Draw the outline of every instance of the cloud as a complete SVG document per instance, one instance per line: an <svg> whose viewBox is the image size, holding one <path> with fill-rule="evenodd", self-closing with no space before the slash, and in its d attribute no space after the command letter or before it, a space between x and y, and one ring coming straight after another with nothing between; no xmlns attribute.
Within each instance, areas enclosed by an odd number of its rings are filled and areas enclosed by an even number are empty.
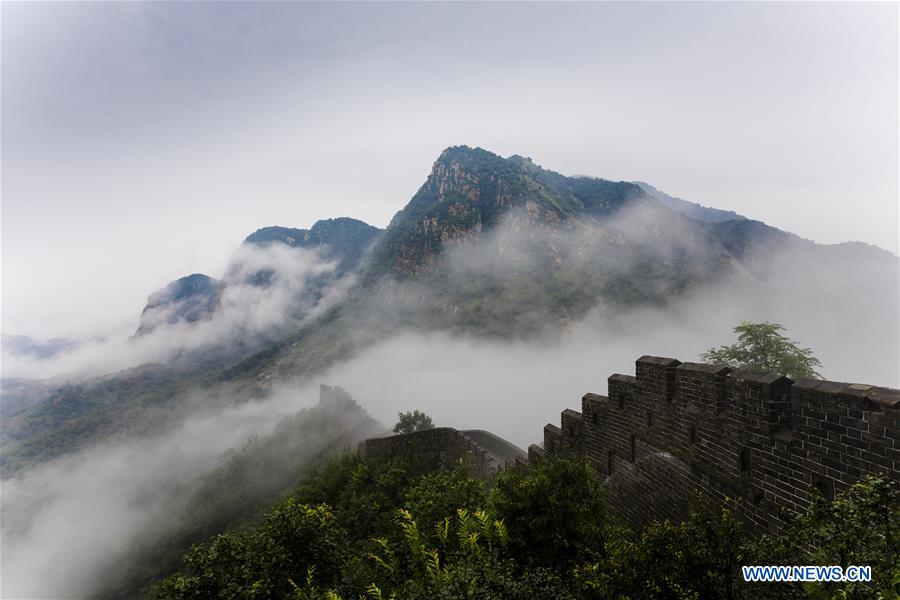
<svg viewBox="0 0 900 600"><path fill-rule="evenodd" d="M299 388L280 388L263 401L232 405L234 398L193 398L195 402L230 405L224 409L203 411L186 418L171 430L157 436L117 443L106 443L34 468L20 479L3 480L2 593L3 598L43 598L86 597L102 588L140 548L177 530L184 515L189 515L203 475L221 465L224 451L240 447L255 436L267 436L288 415L315 404L315 390L310 386ZM302 452L296 460L304 460Z"/></svg>
<svg viewBox="0 0 900 600"><path fill-rule="evenodd" d="M523 447L540 439L543 423L557 422L560 410L578 407L584 392L605 393L607 377L614 373L634 374L634 360L645 354L673 357L685 362L699 362L699 355L710 347L734 342L732 328L743 320L779 322L786 326L789 336L821 358L826 379L900 387L900 316L896 311L900 298L896 257L886 256L884 261L860 261L840 251L829 261L829 249L800 247L776 253L765 278L759 280L740 270L721 281L692 289L660 306L617 309L601 304L574 322L562 322L562 329L548 328L511 341L496 337L487 339L444 332L406 332L367 349L350 360L333 367L322 377L351 389L365 399L367 409L382 422L394 422L397 412L415 409L427 411L438 424L464 429L487 429ZM463 277L504 277L518 269L528 269L535 258L509 252L486 261L469 247L454 257ZM562 257L585 250L588 257L594 248L587 238L597 234L585 232L572 238L570 247L554 236L553 243ZM520 230L501 233L482 249L485 254L532 237ZM424 299L418 286L413 292L395 294L415 298L419 306L440 304L439 299ZM529 321L544 322L559 317L543 308L527 316ZM618 266L624 268L629 255L622 255Z"/></svg>
<svg viewBox="0 0 900 600"><path fill-rule="evenodd" d="M291 330L314 318L342 299L354 280L352 276L334 278L335 262L322 258L317 251L277 244L265 246L242 245L234 254L227 270L217 308L208 319L190 323L168 323L170 315L182 308L178 304L161 307L145 315L145 322L153 330L140 336L133 336L135 325L104 339L89 339L41 360L3 348L3 376L43 379L55 377L72 380L109 373L146 363L165 363L176 358L182 361L190 360L192 354L213 350L220 353L239 348L247 349L283 336L286 330ZM265 286L255 282L254 276L262 271L272 274Z"/></svg>

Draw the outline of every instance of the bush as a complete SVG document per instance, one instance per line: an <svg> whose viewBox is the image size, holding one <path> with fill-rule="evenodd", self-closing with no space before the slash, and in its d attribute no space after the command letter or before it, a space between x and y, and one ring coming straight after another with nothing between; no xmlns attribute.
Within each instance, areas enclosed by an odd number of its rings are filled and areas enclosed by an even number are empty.
<svg viewBox="0 0 900 600"><path fill-rule="evenodd" d="M216 536L209 544L194 545L184 558L191 574L177 574L162 580L158 591L159 597L166 599L253 598L271 598L284 597L291 592L291 577L300 577L312 566L327 579L336 579L346 561L347 536L337 525L333 513L327 505L309 506L289 499L264 517L257 528L244 532L230 532Z"/></svg>
<svg viewBox="0 0 900 600"><path fill-rule="evenodd" d="M603 547L605 523L604 514L604 495L599 477L588 462L580 459L561 458L543 461L524 472L509 470L499 476L492 498L493 507L499 518L503 519L509 531L511 551L529 565L551 567L567 572L577 563L594 558Z"/></svg>

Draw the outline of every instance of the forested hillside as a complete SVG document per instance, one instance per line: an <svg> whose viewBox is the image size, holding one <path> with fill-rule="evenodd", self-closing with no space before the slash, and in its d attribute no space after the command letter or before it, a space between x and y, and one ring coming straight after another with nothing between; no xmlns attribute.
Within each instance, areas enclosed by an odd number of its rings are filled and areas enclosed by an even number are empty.
<svg viewBox="0 0 900 600"><path fill-rule="evenodd" d="M366 598L431 599L435 598L574 599L665 598L895 598L900 591L900 491L886 478L872 477L848 489L832 502L820 498L782 534L750 539L727 508L716 514L694 512L684 523L660 522L636 532L620 526L607 516L601 483L591 465L575 459L555 459L521 470L508 470L492 483L472 479L464 462L435 471L423 470L413 458L385 461L347 456L339 457L304 480L289 499L264 514L254 528L224 532L185 554L185 569L160 581L149 597L164 599L236 598ZM871 565L874 580L869 584L851 583L800 584L744 583L741 565Z"/></svg>

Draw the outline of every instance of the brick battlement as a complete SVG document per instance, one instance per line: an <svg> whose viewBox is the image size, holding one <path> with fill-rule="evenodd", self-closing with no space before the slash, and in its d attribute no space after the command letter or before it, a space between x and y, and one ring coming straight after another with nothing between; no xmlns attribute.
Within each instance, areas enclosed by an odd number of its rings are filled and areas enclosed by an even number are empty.
<svg viewBox="0 0 900 600"><path fill-rule="evenodd" d="M544 427L544 446L528 448L532 462L549 453L573 452L586 456L605 480L612 509L633 525L643 525L653 519L683 517L699 490L701 502L718 506L727 498L737 499L743 516L755 530L777 530L782 522L782 510L803 510L808 504L808 489L815 486L828 498L869 474L882 473L900 482L900 390L865 385L803 379L795 382L782 376L644 355L636 361L635 376L615 374L608 378L608 396L585 394L580 411L564 410L560 428L550 424Z"/></svg>

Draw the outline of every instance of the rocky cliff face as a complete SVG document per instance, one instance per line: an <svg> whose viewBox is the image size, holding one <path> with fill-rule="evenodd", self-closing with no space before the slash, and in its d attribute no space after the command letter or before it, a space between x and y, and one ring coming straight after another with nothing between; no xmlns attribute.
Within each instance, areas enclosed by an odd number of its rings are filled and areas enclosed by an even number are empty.
<svg viewBox="0 0 900 600"><path fill-rule="evenodd" d="M503 223L510 227L539 226L553 227L579 217L605 217L634 202L639 202L646 196L638 186L624 182L613 182L590 178L568 178L535 165L530 159L518 156L505 158L481 149L459 146L448 148L438 157L427 180L404 209L395 215L376 251L376 263L386 271L400 276L418 274L433 270L436 258L445 246L476 238Z"/></svg>

